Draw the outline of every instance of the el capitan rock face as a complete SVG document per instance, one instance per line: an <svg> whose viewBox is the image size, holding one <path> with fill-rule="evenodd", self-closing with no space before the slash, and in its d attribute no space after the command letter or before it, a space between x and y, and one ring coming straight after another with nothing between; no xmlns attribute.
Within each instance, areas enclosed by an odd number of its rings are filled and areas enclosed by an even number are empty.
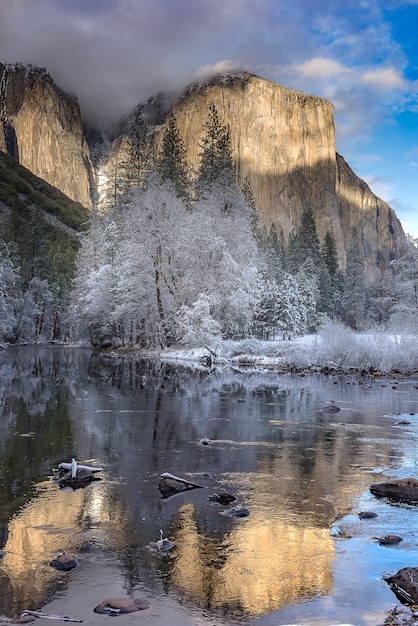
<svg viewBox="0 0 418 626"><path fill-rule="evenodd" d="M70 198L86 207L91 207L91 187L94 174L89 155L89 149L85 139L79 106L75 97L64 94L53 82L49 75L43 70L38 68L28 68L18 65L4 65L0 63L0 149L7 152L33 173L60 190Z"/></svg>
<svg viewBox="0 0 418 626"><path fill-rule="evenodd" d="M333 107L327 100L295 91L250 74L244 73L215 78L204 86L190 86L173 107L177 125L186 149L189 163L195 171L199 165L200 143L210 104L214 104L222 121L229 128L238 178L242 182L248 177L262 222L267 228L274 222L278 233L282 230L286 238L293 229L299 225L304 208L312 208L315 217L319 236L322 241L327 230L331 230L336 238L341 265L345 266L345 255L354 226L361 236L370 278L374 273L377 265L391 260L396 254L400 239L403 235L402 227L393 210L384 202L375 196L365 182L357 177L342 157L336 153Z"/></svg>
<svg viewBox="0 0 418 626"><path fill-rule="evenodd" d="M299 226L304 209L311 208L315 217L319 236L322 241L327 230L332 230L337 243L340 263L345 266L347 248L354 228L361 234L369 277L373 277L378 266L383 266L396 256L403 231L394 211L384 202L375 196L365 182L358 178L341 156L336 153L333 107L327 100L299 92L247 73L220 75L201 85L191 84L180 97L171 98L171 110L165 104L170 99L163 94L145 106L151 131L148 135L159 145L168 115L173 111L178 129L187 152L187 159L194 172L198 168L201 149L200 144L211 103L215 105L221 122L229 127L233 153L239 182L248 177L262 224L269 228L273 222L286 238L293 229ZM92 197L96 195L106 188L106 171L110 185L112 166L126 143L123 133L116 138L110 150L106 148L108 138L100 145L99 133L89 133L90 149L85 138L80 112L76 99L59 90L44 70L0 65L0 149L12 155L30 170L85 206L92 207ZM100 154L95 163L96 173L90 162L90 154Z"/></svg>

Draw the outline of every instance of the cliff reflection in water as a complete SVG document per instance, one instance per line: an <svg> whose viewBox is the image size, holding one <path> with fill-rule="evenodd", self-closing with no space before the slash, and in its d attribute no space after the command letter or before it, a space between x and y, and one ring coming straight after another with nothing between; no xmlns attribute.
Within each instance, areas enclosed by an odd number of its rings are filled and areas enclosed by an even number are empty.
<svg viewBox="0 0 418 626"><path fill-rule="evenodd" d="M378 459L390 466L403 454L383 414L400 412L405 400L383 388L369 389L319 377L307 379L292 376L192 373L150 363L133 363L120 359L102 359L84 350L53 348L23 348L0 354L0 546L7 554L0 562L0 615L15 616L25 608L38 609L59 590L63 593L70 578L77 579L79 568L67 574L58 574L48 563L59 550L75 551L80 561L95 562L95 584L100 586L100 564L104 559L125 576L127 591L133 593L139 584L191 599L193 603L228 613L265 614L298 601L332 593L335 546L328 532L336 517L350 511L371 478L362 468L373 467ZM60 490L51 478L51 468L72 456L104 467L103 480L78 491ZM157 487L159 475L166 470L181 475L193 474L205 487L163 501ZM230 490L250 511L250 517L235 520L222 514L226 508L207 499L210 494ZM160 529L176 544L168 558L156 557L145 548L149 542L158 539ZM321 410L331 397L344 408L339 415L330 415ZM200 444L202 436L212 441L207 447Z"/></svg>

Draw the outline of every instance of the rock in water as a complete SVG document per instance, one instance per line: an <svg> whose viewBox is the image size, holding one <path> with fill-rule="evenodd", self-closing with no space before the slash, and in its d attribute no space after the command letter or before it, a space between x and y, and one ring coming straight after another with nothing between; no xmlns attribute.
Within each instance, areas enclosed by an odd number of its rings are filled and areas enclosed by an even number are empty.
<svg viewBox="0 0 418 626"><path fill-rule="evenodd" d="M126 614L150 608L150 603L144 599L132 599L127 597L125 598L110 598L99 603L94 609L95 613L110 615Z"/></svg>
<svg viewBox="0 0 418 626"><path fill-rule="evenodd" d="M399 600L404 604L413 605L418 603L418 567L407 567L400 570L395 574L384 579L388 584Z"/></svg>
<svg viewBox="0 0 418 626"><path fill-rule="evenodd" d="M367 511L363 511L358 513L358 517L361 519L372 519L377 517L377 514L373 512Z"/></svg>
<svg viewBox="0 0 418 626"><path fill-rule="evenodd" d="M237 498L231 494L223 492L219 494L216 493L208 497L209 501L216 502L223 505L227 505L237 500Z"/></svg>
<svg viewBox="0 0 418 626"><path fill-rule="evenodd" d="M395 545L404 540L400 537L395 535L388 535L378 538L376 538L380 545Z"/></svg>
<svg viewBox="0 0 418 626"><path fill-rule="evenodd" d="M68 554L64 551L63 553L54 558L50 563L50 565L61 571L68 571L75 568L78 564L77 558L72 554Z"/></svg>

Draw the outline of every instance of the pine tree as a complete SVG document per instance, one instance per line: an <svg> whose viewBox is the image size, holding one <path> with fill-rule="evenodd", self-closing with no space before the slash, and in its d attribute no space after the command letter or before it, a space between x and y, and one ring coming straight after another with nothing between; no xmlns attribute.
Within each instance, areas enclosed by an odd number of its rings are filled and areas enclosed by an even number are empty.
<svg viewBox="0 0 418 626"><path fill-rule="evenodd" d="M262 235L259 223L260 217L257 211L256 204L254 196L248 176L246 175L243 182L241 186L241 191L245 199L247 204L252 211L251 220L251 230L254 237L257 241L261 240Z"/></svg>
<svg viewBox="0 0 418 626"><path fill-rule="evenodd" d="M321 252L322 262L319 274L319 290L318 311L327 315L331 316L336 315L341 294L339 294L337 286L338 280L338 269L339 271L337 244L334 236L332 232L328 230L325 235L324 241L322 245Z"/></svg>
<svg viewBox="0 0 418 626"><path fill-rule="evenodd" d="M301 219L301 223L298 229L289 236L288 251L287 255L289 266L289 270L292 274L296 274L299 269L308 258L311 258L319 274L322 259L321 255L319 238L317 234L315 217L311 208L304 210Z"/></svg>
<svg viewBox="0 0 418 626"><path fill-rule="evenodd" d="M196 190L198 197L202 194L210 191L214 183L220 182L224 185L231 184L234 180L235 170L232 157L232 150L229 130L220 121L218 113L214 104L212 103L209 108L208 117L205 127L205 133L201 142L201 148L200 163L196 183Z"/></svg>
<svg viewBox="0 0 418 626"><path fill-rule="evenodd" d="M179 197L189 200L189 182L188 167L186 161L186 152L176 124L175 116L171 115L164 131L160 150L155 160L155 169L157 173L163 181L170 180L173 184Z"/></svg>
<svg viewBox="0 0 418 626"><path fill-rule="evenodd" d="M352 237L347 252L347 263L345 277L344 293L342 299L343 315L346 322L350 327L356 330L360 330L364 324L366 295L365 278L365 265L363 248L357 231L353 228Z"/></svg>
<svg viewBox="0 0 418 626"><path fill-rule="evenodd" d="M146 182L148 166L147 137L147 125L142 115L143 105L138 105L134 111L129 132L131 172L133 177L142 188Z"/></svg>
<svg viewBox="0 0 418 626"><path fill-rule="evenodd" d="M338 254L336 241L334 236L332 232L328 230L325 235L324 241L322 247L322 258L329 273L331 281L339 267L338 260Z"/></svg>

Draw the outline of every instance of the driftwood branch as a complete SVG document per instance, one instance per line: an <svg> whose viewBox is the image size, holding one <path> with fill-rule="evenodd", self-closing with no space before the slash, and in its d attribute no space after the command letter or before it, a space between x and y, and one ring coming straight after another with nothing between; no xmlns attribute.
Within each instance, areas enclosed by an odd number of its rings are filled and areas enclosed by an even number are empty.
<svg viewBox="0 0 418 626"><path fill-rule="evenodd" d="M83 469L89 471L93 473L103 471L103 468L99 467L97 468L90 466L79 464L76 465L77 469ZM73 470L73 464L71 463L67 463L63 462L59 464L58 468L60 469L69 470Z"/></svg>
<svg viewBox="0 0 418 626"><path fill-rule="evenodd" d="M189 486L192 488L201 488L204 486L192 482L174 475L168 472L165 472L160 475L161 478L167 478Z"/></svg>
<svg viewBox="0 0 418 626"><path fill-rule="evenodd" d="M34 616L32 617L51 619L63 621L78 622L83 622L83 620L75 619L65 615L64 616L45 613L40 611L26 610L22 612L21 617L22 618L25 616Z"/></svg>

